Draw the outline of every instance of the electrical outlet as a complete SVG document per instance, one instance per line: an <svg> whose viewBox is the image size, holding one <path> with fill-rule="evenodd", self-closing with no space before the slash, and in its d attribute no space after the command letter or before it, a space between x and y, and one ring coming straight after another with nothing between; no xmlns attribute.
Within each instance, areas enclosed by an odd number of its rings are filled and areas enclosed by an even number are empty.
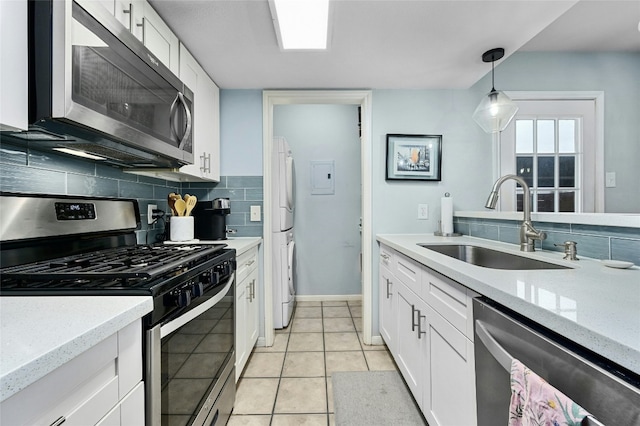
<svg viewBox="0 0 640 426"><path fill-rule="evenodd" d="M153 217L153 210L155 210L157 209L157 205L153 204L149 204L151 205L148 205L148 211L147 216L148 224L152 224L153 223L155 219Z"/></svg>
<svg viewBox="0 0 640 426"><path fill-rule="evenodd" d="M250 206L250 221L254 222L258 222L261 221L261 207L258 205L254 206Z"/></svg>
<svg viewBox="0 0 640 426"><path fill-rule="evenodd" d="M418 207L418 219L423 220L429 219L428 218L428 205L426 204L419 204Z"/></svg>

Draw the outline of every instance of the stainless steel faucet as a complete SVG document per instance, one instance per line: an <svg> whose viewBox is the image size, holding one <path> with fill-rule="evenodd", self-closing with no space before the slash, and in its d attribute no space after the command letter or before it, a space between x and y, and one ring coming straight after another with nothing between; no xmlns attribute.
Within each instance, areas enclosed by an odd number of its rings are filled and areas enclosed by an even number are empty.
<svg viewBox="0 0 640 426"><path fill-rule="evenodd" d="M543 241L547 237L546 233L536 230L531 221L531 211L530 190L524 179L516 175L511 174L500 177L495 183L485 205L486 208L495 209L498 200L500 186L507 180L512 179L519 183L524 188L523 201L524 219L520 228L520 250L527 252L535 252L535 240Z"/></svg>

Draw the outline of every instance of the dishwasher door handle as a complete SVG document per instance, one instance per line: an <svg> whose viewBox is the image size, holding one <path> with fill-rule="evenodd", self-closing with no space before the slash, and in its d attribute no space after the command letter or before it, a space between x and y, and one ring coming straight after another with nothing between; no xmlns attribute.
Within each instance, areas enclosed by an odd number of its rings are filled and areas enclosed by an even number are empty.
<svg viewBox="0 0 640 426"><path fill-rule="evenodd" d="M505 370L510 373L512 362L514 358L505 348L500 345L487 329L482 321L478 320L475 320L475 332L488 351ZM582 419L581 426L605 426L592 416L588 415Z"/></svg>
<svg viewBox="0 0 640 426"><path fill-rule="evenodd" d="M476 324L475 332L489 352L507 372L511 372L511 367L514 357L499 344L486 328L481 320L475 320L475 326Z"/></svg>

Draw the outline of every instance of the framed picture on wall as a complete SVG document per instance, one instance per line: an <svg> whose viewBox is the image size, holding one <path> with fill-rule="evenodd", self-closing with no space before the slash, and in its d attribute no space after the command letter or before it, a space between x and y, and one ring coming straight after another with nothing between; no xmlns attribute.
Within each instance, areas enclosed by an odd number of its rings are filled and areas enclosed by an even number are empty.
<svg viewBox="0 0 640 426"><path fill-rule="evenodd" d="M442 143L442 135L418 135L396 134L386 134L386 169L385 180L414 180L437 181L441 181Z"/></svg>

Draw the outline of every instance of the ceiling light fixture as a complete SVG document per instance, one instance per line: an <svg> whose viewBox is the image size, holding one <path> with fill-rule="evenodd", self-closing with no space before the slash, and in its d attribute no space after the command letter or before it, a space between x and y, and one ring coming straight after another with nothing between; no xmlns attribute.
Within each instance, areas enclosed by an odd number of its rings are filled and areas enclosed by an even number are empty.
<svg viewBox="0 0 640 426"><path fill-rule="evenodd" d="M280 46L285 50L320 50L327 49L329 6L329 0L270 0L269 2L276 32Z"/></svg>
<svg viewBox="0 0 640 426"><path fill-rule="evenodd" d="M472 118L488 133L494 133L503 131L511 121L515 115L518 109L517 105L505 94L501 91L496 91L494 81L494 61L501 59L504 55L504 48L496 48L485 52L482 56L483 62L491 62L492 66L492 88L488 95L484 97L474 112Z"/></svg>

